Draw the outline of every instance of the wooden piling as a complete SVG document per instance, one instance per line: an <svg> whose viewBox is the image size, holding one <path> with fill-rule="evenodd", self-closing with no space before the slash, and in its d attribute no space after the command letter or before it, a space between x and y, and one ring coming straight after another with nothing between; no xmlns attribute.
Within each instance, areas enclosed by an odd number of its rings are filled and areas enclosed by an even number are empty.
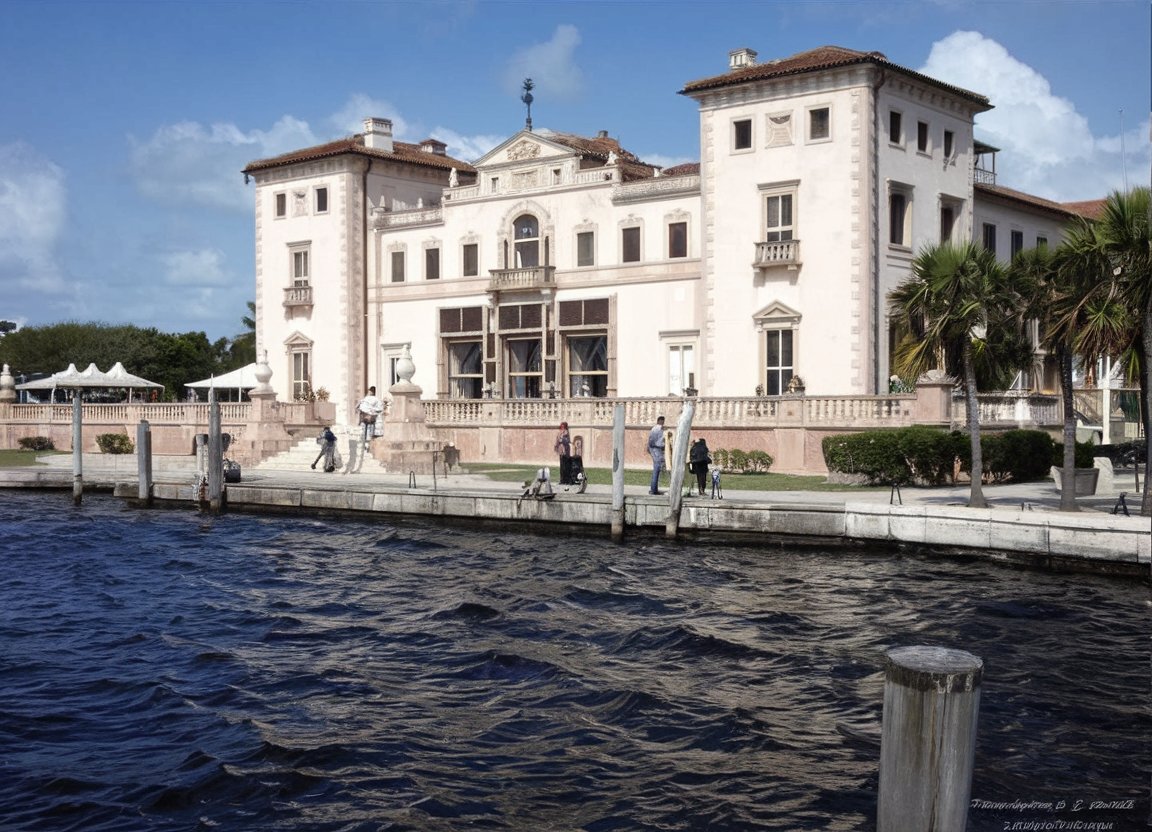
<svg viewBox="0 0 1152 832"><path fill-rule="evenodd" d="M625 408L623 404L618 404L614 406L613 425L612 489L611 518L611 536L613 540L619 540L623 537L625 513L624 506L624 470L625 448Z"/></svg>
<svg viewBox="0 0 1152 832"><path fill-rule="evenodd" d="M695 399L687 399L679 418L675 436L672 457L670 463L669 510L666 520L666 538L673 539L677 537L683 493L683 485L695 404Z"/></svg>
<svg viewBox="0 0 1152 832"><path fill-rule="evenodd" d="M78 388L73 390L72 429L73 463L73 488L72 493L74 505L82 504L83 488L83 464L82 455L83 451L82 430L82 399L81 390Z"/></svg>
<svg viewBox="0 0 1152 832"><path fill-rule="evenodd" d="M208 495L209 509L214 513L219 513L222 508L223 482L223 454L221 430L221 416L219 402L215 399L215 390L210 390L208 453Z"/></svg>
<svg viewBox="0 0 1152 832"><path fill-rule="evenodd" d="M890 650L886 656L877 828L878 832L920 832L927 829L960 830L965 829L970 793L983 665L982 659L964 651L939 647L911 646Z"/></svg>
<svg viewBox="0 0 1152 832"><path fill-rule="evenodd" d="M138 468L138 499L146 505L151 505L152 499L152 479L153 475L150 425L148 421L141 419L137 427L137 440L136 444Z"/></svg>

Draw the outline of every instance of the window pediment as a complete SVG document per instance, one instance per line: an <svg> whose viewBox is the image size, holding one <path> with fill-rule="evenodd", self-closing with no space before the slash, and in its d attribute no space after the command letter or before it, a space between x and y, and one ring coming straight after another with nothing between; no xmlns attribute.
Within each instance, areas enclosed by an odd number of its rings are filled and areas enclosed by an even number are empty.
<svg viewBox="0 0 1152 832"><path fill-rule="evenodd" d="M800 312L777 300L772 302L753 315L753 320L757 329L778 328L783 325L795 327L799 322L802 316Z"/></svg>

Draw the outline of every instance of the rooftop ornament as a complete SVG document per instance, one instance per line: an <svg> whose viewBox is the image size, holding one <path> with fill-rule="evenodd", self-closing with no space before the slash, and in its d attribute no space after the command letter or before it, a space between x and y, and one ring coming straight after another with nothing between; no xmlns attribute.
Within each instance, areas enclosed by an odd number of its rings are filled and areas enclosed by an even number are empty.
<svg viewBox="0 0 1152 832"><path fill-rule="evenodd" d="M528 132L532 132L531 106L534 98L530 91L534 88L534 84L531 78L526 78L522 84L523 91L521 98L522 102L526 105L527 113L525 128Z"/></svg>

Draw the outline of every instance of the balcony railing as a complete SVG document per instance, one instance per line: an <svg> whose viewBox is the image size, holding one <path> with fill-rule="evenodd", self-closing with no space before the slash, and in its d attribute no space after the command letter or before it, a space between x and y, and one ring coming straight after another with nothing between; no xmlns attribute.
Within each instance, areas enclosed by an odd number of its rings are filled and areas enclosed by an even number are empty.
<svg viewBox="0 0 1152 832"><path fill-rule="evenodd" d="M996 185L997 181L996 171L988 170L981 168L973 168L973 180L974 184Z"/></svg>
<svg viewBox="0 0 1152 832"><path fill-rule="evenodd" d="M795 266L799 264L799 240L789 240L785 241L757 242L756 246L754 266L758 268L765 268L777 266Z"/></svg>
<svg viewBox="0 0 1152 832"><path fill-rule="evenodd" d="M313 290L311 286L294 286L285 288L283 307L309 307L313 305Z"/></svg>
<svg viewBox="0 0 1152 832"><path fill-rule="evenodd" d="M500 269L490 271L489 291L501 291L521 289L537 289L555 286L555 266L541 266L532 268Z"/></svg>

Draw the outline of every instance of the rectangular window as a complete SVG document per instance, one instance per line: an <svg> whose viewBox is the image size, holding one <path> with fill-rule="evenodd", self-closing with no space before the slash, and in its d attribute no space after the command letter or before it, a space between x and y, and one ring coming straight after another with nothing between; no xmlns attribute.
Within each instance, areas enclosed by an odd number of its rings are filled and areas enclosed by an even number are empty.
<svg viewBox="0 0 1152 832"><path fill-rule="evenodd" d="M985 249L994 253L996 252L996 225L991 223L983 223L982 230L982 236L983 246Z"/></svg>
<svg viewBox="0 0 1152 832"><path fill-rule="evenodd" d="M464 276L477 276L479 271L478 266L478 244L473 243L464 245L462 251L462 268Z"/></svg>
<svg viewBox="0 0 1152 832"><path fill-rule="evenodd" d="M470 341L452 342L448 344L449 374L449 390L451 398L464 399L480 399L483 394L483 369L481 341Z"/></svg>
<svg viewBox="0 0 1152 832"><path fill-rule="evenodd" d="M794 239L793 232L793 193L768 196L766 198L766 231L764 241L771 242L788 241Z"/></svg>
<svg viewBox="0 0 1152 832"><path fill-rule="evenodd" d="M603 334L591 335L571 336L567 338L568 395L572 397L607 397L608 384L607 336Z"/></svg>
<svg viewBox="0 0 1152 832"><path fill-rule="evenodd" d="M540 398L542 377L542 352L540 339L510 339L506 341L507 347L508 384L510 398Z"/></svg>
<svg viewBox="0 0 1152 832"><path fill-rule="evenodd" d="M742 150L751 149L752 145L752 121L749 119L744 119L733 122L733 150Z"/></svg>
<svg viewBox="0 0 1152 832"><path fill-rule="evenodd" d="M669 258L683 258L688 256L687 231L687 222L675 222L668 225L668 243L669 247L668 254Z"/></svg>
<svg viewBox="0 0 1152 832"><path fill-rule="evenodd" d="M889 242L893 245L906 246L910 243L910 234L909 223L910 215L908 194L904 191L892 190L889 196L890 228Z"/></svg>
<svg viewBox="0 0 1152 832"><path fill-rule="evenodd" d="M328 204L328 187L322 187L315 190L315 213L320 214L327 213L329 209Z"/></svg>
<svg viewBox="0 0 1152 832"><path fill-rule="evenodd" d="M942 205L940 213L940 242L947 242L951 241L955 222L955 209L950 205Z"/></svg>
<svg viewBox="0 0 1152 832"><path fill-rule="evenodd" d="M499 190L499 177L494 176L490 178L490 190L493 194Z"/></svg>
<svg viewBox="0 0 1152 832"><path fill-rule="evenodd" d="M1046 236L1040 236L1039 234L1036 238L1036 247L1039 248L1045 247L1046 248L1048 244L1048 240Z"/></svg>
<svg viewBox="0 0 1152 832"><path fill-rule="evenodd" d="M793 376L794 359L793 354L793 332L789 329L766 331L766 364L765 391L767 395L774 396L782 395L787 389L788 384Z"/></svg>
<svg viewBox="0 0 1152 832"><path fill-rule="evenodd" d="M594 237L594 232L589 231L577 233L577 267L592 266L595 264Z"/></svg>
<svg viewBox="0 0 1152 832"><path fill-rule="evenodd" d="M395 251L391 253L391 282L396 283L405 282L405 253L402 251Z"/></svg>
<svg viewBox="0 0 1152 832"><path fill-rule="evenodd" d="M929 125L925 122L921 121L917 123L917 148L920 153L927 153L929 150Z"/></svg>
<svg viewBox="0 0 1152 832"><path fill-rule="evenodd" d="M694 361L694 346L689 344L681 344L668 346L668 395L683 396L686 388L696 388L696 377Z"/></svg>
<svg viewBox="0 0 1152 832"><path fill-rule="evenodd" d="M902 121L902 114L897 111L890 111L889 116L889 142L893 144L903 144Z"/></svg>
<svg viewBox="0 0 1152 832"><path fill-rule="evenodd" d="M953 131L945 130L943 134L943 153L946 159L951 159L953 155L954 145L954 135Z"/></svg>
<svg viewBox="0 0 1152 832"><path fill-rule="evenodd" d="M562 169L552 169L551 174L552 184L557 185L561 184L562 173Z"/></svg>
<svg viewBox="0 0 1152 832"><path fill-rule="evenodd" d="M426 280L436 280L440 278L440 250L437 248L429 248L425 250L425 274L424 276Z"/></svg>
<svg viewBox="0 0 1152 832"><path fill-rule="evenodd" d="M809 132L808 137L809 141L827 139L830 137L830 109L825 107L809 110Z"/></svg>
<svg viewBox="0 0 1152 832"><path fill-rule="evenodd" d="M292 371L291 379L293 399L298 401L306 399L310 391L310 354L305 351L295 351L291 353Z"/></svg>
<svg viewBox="0 0 1152 832"><path fill-rule="evenodd" d="M292 274L293 286L298 287L306 287L310 285L310 252L308 248L297 248L292 251Z"/></svg>
<svg viewBox="0 0 1152 832"><path fill-rule="evenodd" d="M639 262L641 258L640 255L640 227L632 227L622 229L622 262Z"/></svg>
<svg viewBox="0 0 1152 832"><path fill-rule="evenodd" d="M1016 230L1012 230L1010 233L1010 239L1011 257L1014 258L1024 249L1024 235L1022 231Z"/></svg>
<svg viewBox="0 0 1152 832"><path fill-rule="evenodd" d="M286 203L287 195L284 193L277 193L275 196L275 218L282 218L286 216Z"/></svg>

